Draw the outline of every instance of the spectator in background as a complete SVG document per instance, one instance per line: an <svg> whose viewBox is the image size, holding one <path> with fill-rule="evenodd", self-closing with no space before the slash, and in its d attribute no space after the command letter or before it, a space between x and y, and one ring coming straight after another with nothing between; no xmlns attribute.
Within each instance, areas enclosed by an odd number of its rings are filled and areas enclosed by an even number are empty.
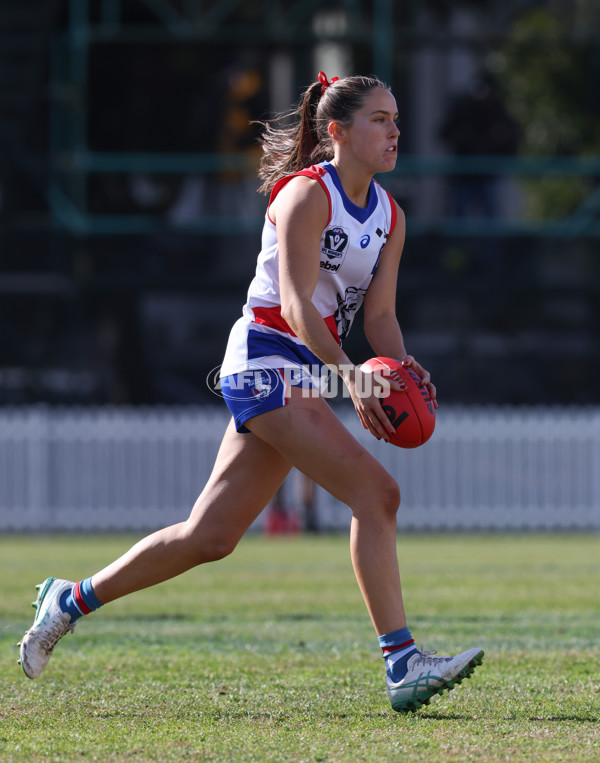
<svg viewBox="0 0 600 763"><path fill-rule="evenodd" d="M477 78L472 89L455 97L451 102L440 129L440 137L457 156L484 156L513 155L517 152L519 137L518 125L508 112L502 101L500 89L495 79L488 73ZM487 172L473 174L467 173L455 175L451 188L452 198L452 214L461 217L494 217L496 212L496 175Z"/></svg>

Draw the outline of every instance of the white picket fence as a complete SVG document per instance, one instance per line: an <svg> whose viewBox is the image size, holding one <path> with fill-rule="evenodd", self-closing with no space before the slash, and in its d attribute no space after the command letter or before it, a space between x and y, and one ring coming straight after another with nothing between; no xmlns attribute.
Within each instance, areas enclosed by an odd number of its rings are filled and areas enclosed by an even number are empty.
<svg viewBox="0 0 600 763"><path fill-rule="evenodd" d="M216 408L114 409L68 409L30 408L0 409L0 532L112 531L153 529L184 519L209 475L228 417L225 406ZM439 410L435 434L425 446L410 451L377 442L361 428L352 410L340 409L340 418L399 481L403 498L397 521L400 530L600 530L600 408L448 408ZM349 526L349 510L319 488L316 495L319 524L325 529L343 529ZM286 496L291 505L298 504L297 481L292 473L286 484ZM264 526L264 513L254 527Z"/></svg>

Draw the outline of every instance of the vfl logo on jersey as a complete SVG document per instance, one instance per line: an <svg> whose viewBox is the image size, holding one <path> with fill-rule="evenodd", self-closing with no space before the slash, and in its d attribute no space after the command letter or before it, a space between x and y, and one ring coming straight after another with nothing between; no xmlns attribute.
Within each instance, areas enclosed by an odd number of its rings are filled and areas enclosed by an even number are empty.
<svg viewBox="0 0 600 763"><path fill-rule="evenodd" d="M332 272L337 272L343 263L347 249L349 240L348 234L344 228L338 226L325 230L321 253L323 257L320 263L320 268Z"/></svg>

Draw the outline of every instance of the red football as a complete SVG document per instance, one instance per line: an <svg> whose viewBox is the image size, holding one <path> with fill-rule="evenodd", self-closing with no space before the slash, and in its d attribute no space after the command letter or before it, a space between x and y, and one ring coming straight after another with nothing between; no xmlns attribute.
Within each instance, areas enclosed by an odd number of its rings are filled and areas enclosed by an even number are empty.
<svg viewBox="0 0 600 763"><path fill-rule="evenodd" d="M435 426L435 410L427 389L419 385L419 376L413 369L404 367L401 362L391 358L383 357L374 357L362 364L361 369L369 374L377 370L382 377L389 376L398 380L403 379L408 389L404 391L390 391L389 395L381 400L384 411L394 426L396 430L390 441L394 445L405 448L415 448L425 443L432 436Z"/></svg>

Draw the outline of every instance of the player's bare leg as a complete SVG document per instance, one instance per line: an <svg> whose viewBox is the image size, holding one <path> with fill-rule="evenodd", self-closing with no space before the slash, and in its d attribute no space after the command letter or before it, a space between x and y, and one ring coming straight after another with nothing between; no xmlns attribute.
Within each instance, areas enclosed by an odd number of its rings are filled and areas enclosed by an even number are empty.
<svg viewBox="0 0 600 763"><path fill-rule="evenodd" d="M98 606L137 590L151 586L175 576L199 564L221 558L233 550L241 537L269 500L290 469L290 465L278 452L251 434L239 435L231 424L224 437L211 477L195 505L188 520L156 532L140 541L121 557L92 577L75 584L71 581L49 578L38 586L37 613L33 623L21 642L21 663L26 676L36 679L48 663L57 642L74 628L77 617L87 613L80 602L75 613L72 599L78 597L87 584L87 604L91 595Z"/></svg>
<svg viewBox="0 0 600 763"><path fill-rule="evenodd" d="M386 685L393 709L402 713L417 710L435 695L451 689L470 675L483 658L483 649L471 649L460 654L443 657L433 656L436 651L424 652L417 650L406 625L396 550L396 514L400 499L398 488L391 476L348 432L321 398L304 398L300 389L292 389L292 400L289 406L266 413L247 422L247 427L276 448L302 471L351 508L353 513L351 532L351 555L356 576L386 659Z"/></svg>
<svg viewBox="0 0 600 763"><path fill-rule="evenodd" d="M381 465L346 429L325 401L319 397L306 397L301 388L292 388L290 404L251 419L246 424L249 429L276 449L301 471L351 508L353 514L351 530L351 553L355 573L375 629L380 634L406 626L396 549L396 515L400 500L398 484Z"/></svg>
<svg viewBox="0 0 600 763"><path fill-rule="evenodd" d="M231 422L220 448L212 474L186 521L158 531L140 541L121 557L92 577L94 590L99 600L106 603L132 592L157 584L180 574L200 564L220 559L230 554L250 525L258 516L285 478L292 465L275 450L252 434L238 434Z"/></svg>

